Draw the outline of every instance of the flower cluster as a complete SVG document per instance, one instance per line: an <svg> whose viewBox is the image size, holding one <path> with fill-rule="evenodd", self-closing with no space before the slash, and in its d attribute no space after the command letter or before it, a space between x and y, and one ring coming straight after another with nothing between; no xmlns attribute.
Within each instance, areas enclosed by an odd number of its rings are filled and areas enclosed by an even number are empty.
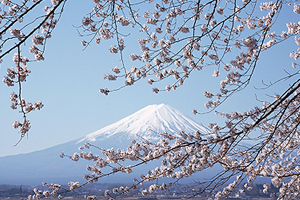
<svg viewBox="0 0 300 200"><path fill-rule="evenodd" d="M24 36L23 32L22 32L19 30L12 28L10 28L10 34L15 37L19 39L17 40L22 40L22 39Z"/></svg>
<svg viewBox="0 0 300 200"><path fill-rule="evenodd" d="M44 191L36 189L36 188L33 190L35 194L33 195L29 195L27 199L30 200L38 200L43 197L47 197L46 198L51 196L54 197L56 196L58 192L61 188L62 187L58 184L50 184L43 182L43 186L47 186L50 190L51 191L46 190ZM62 198L59 194L58 199L62 199Z"/></svg>
<svg viewBox="0 0 300 200"><path fill-rule="evenodd" d="M10 96L11 104L11 108L15 110L19 107L22 113L23 113L23 117L24 119L22 124L20 121L14 121L13 124L13 128L17 129L18 127L21 134L21 137L25 137L23 136L28 133L29 129L31 128L29 120L26 118L26 114L37 109L38 110L39 110L44 106L42 102L40 101L33 103L29 103L31 102L26 103L25 99L20 96L20 94L16 94L15 92L12 92ZM14 86L16 82L20 87L21 83L26 81L27 76L29 76L30 71L27 67L28 59L27 57L23 57L19 54L14 54L13 59L14 62L16 66L15 68L8 68L7 71L7 76L3 78L3 82L9 87Z"/></svg>
<svg viewBox="0 0 300 200"><path fill-rule="evenodd" d="M29 120L25 120L25 121L26 122L22 123L18 121L14 121L13 124L13 128L17 129L18 128L19 128L19 132L20 132L22 136L26 134L26 132L27 134L30 128L31 128Z"/></svg>
<svg viewBox="0 0 300 200"><path fill-rule="evenodd" d="M18 55L19 54L14 54L14 55L13 59L16 65L16 67L14 68L8 68L6 74L7 72L7 76L4 77L2 81L9 87L11 86L15 86L13 85L18 82L22 82L26 81L26 77L30 75L28 74L32 72L28 69L27 68L26 64L28 61L27 57L23 57ZM22 68L20 65L21 63L23 66Z"/></svg>
<svg viewBox="0 0 300 200"><path fill-rule="evenodd" d="M73 190L78 189L79 185L79 182L74 182L70 181L68 184L70 187L71 192Z"/></svg>

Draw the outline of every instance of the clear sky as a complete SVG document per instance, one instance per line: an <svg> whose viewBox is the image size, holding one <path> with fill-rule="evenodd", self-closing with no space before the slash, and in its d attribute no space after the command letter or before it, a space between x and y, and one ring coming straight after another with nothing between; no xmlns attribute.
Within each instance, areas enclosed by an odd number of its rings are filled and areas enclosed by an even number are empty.
<svg viewBox="0 0 300 200"><path fill-rule="evenodd" d="M203 105L206 101L203 95L206 87L217 92L220 83L212 77L213 68L194 73L185 83L184 86L175 91L165 92L157 94L152 92L152 86L147 84L145 79L131 86L105 96L97 91L101 88L115 88L122 85L123 81L114 83L103 80L103 75L110 72L110 68L118 65L119 56L110 54L108 50L110 43L104 42L100 46L94 43L84 51L80 43L81 39L73 25L80 25L83 16L91 10L92 2L84 4L80 0L68 1L64 13L53 33L53 37L47 42L45 57L45 61L27 64L32 72L23 86L23 95L30 102L41 100L45 105L42 110L33 112L28 115L32 127L27 137L18 146L12 147L19 139L18 131L12 128L13 120L22 120L21 115L17 111L10 108L9 96L13 90L0 82L0 156L12 155L40 150L49 147L82 137L121 119L148 105L165 103L179 110L196 121L205 125L210 122L221 121L215 119L213 115L192 115L192 109L206 111ZM224 110L236 110L241 111L259 103L255 99L255 93L261 100L265 98L264 91L254 90L253 85L259 87L263 78L266 82L273 81L282 76L283 69L291 70L291 64L292 60L280 45L272 50L259 61L259 67L255 74L255 78L246 91L233 97L232 101L225 104ZM5 76L6 69L14 65L8 55L0 67L0 77ZM292 37L287 45L296 45ZM131 47L131 43L125 43L126 48L139 48ZM282 91L285 87L277 87L278 92ZM23 47L23 51L28 51L28 47ZM130 62L128 55L126 61ZM137 38L133 36L134 41Z"/></svg>

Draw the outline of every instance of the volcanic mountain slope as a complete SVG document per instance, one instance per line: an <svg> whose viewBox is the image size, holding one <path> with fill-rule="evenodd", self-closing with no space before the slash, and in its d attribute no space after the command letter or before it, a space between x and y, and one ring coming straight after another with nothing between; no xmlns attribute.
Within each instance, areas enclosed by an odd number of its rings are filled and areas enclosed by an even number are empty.
<svg viewBox="0 0 300 200"><path fill-rule="evenodd" d="M138 137L150 140L154 140L158 138L157 133L172 133L176 134L180 131L193 132L196 130L205 131L203 127L184 115L176 109L164 104L158 105L150 105L123 119L117 122L85 136L85 137L39 151L12 156L0 157L0 184L27 184L36 185L40 184L44 181L49 183L52 182L59 182L64 184L68 181L83 181L82 174L87 173L85 169L87 164L93 165L91 162L88 163L82 160L78 162L74 162L69 159L59 157L62 151L70 155L77 151L78 153L78 147L87 142L91 143L96 146L106 149L113 147L123 149L130 144L132 140ZM105 180L111 182L116 181L117 175ZM102 154L96 150L92 153Z"/></svg>

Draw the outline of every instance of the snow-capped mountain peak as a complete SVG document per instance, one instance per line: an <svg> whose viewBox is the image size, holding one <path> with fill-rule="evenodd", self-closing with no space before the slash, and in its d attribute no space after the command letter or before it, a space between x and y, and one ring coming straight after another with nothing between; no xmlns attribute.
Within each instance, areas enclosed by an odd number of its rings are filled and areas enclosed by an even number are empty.
<svg viewBox="0 0 300 200"><path fill-rule="evenodd" d="M82 142L86 141L92 142L106 140L112 137L117 138L121 141L130 139L131 140L135 138L139 135L145 139L154 139L156 138L155 134L151 133L150 129L155 132L160 133L177 133L182 130L189 132L193 132L196 130L202 130L204 131L203 127L198 124L189 118L185 116L179 111L175 109L170 106L163 104L157 105L150 105L140 110L129 116L124 118L117 122L112 124L92 133L87 135L78 142ZM118 134L118 137L115 135Z"/></svg>

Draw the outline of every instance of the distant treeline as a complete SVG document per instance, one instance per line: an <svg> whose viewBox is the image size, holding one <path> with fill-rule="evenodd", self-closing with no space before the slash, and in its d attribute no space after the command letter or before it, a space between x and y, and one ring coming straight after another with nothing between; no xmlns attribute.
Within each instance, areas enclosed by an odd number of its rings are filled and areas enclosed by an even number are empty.
<svg viewBox="0 0 300 200"><path fill-rule="evenodd" d="M3 184L5 185L0 185L0 197L2 198L6 198L11 197L9 198L26 197L34 194L33 189L31 186L24 186L20 185L20 186L11 185L7 185Z"/></svg>

